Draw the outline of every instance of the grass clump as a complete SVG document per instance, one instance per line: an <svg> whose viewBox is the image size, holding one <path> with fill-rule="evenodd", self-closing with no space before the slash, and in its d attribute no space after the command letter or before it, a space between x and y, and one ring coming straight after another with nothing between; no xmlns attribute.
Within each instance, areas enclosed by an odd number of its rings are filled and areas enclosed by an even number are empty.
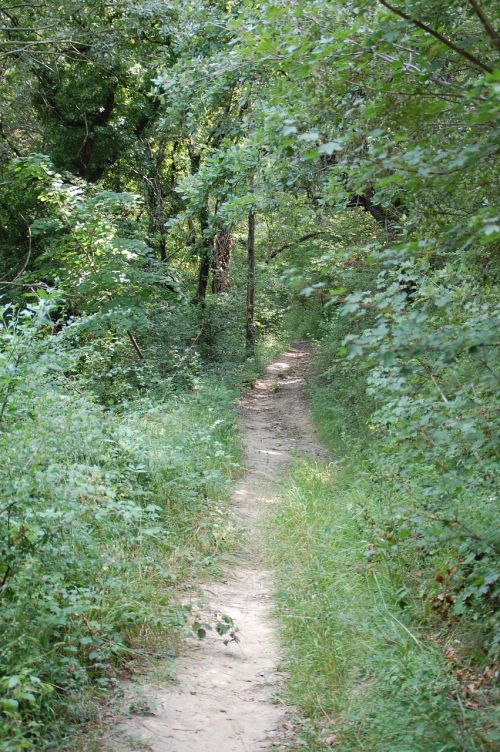
<svg viewBox="0 0 500 752"><path fill-rule="evenodd" d="M270 559L277 572L277 601L283 641L287 649L290 701L299 708L304 721L303 733L305 748L311 752L333 746L343 752L358 750L416 752L472 751L494 749L494 730L478 711L477 702L466 696L459 672L450 671L450 654L443 649L439 633L417 618L422 606L406 583L407 561L397 561L397 551L390 560L377 552L380 542L370 521L380 512L381 495L375 493L369 478L338 465L305 460L297 463L283 492L283 501L269 528ZM449 640L448 649L453 651L454 641Z"/></svg>

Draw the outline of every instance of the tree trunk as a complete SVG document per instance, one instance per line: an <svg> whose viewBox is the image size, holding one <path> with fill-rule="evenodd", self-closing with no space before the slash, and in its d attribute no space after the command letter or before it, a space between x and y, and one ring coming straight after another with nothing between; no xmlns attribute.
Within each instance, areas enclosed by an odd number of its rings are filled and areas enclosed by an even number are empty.
<svg viewBox="0 0 500 752"><path fill-rule="evenodd" d="M208 284L209 275L212 262L213 250L213 239L212 235L209 231L209 224L208 211L205 207L200 213L200 218L201 240L200 261L198 275L197 291L193 302L195 302L203 304L205 300Z"/></svg>
<svg viewBox="0 0 500 752"><path fill-rule="evenodd" d="M246 351L247 357L253 357L255 353L254 303L255 287L255 227L256 221L255 212L253 209L249 212L248 219L247 256L247 289L246 312Z"/></svg>
<svg viewBox="0 0 500 752"><path fill-rule="evenodd" d="M205 301L208 282L210 267L210 256L206 247L204 245L202 256L200 260L197 289L196 296L195 295L196 302L201 303Z"/></svg>
<svg viewBox="0 0 500 752"><path fill-rule="evenodd" d="M159 247L160 259L163 261L167 261L166 244L166 240L164 232L161 232L160 236Z"/></svg>
<svg viewBox="0 0 500 752"><path fill-rule="evenodd" d="M192 247L196 245L197 239L197 235L195 226L192 218L188 218L187 222L188 226L188 235L187 242L188 246Z"/></svg>
<svg viewBox="0 0 500 752"><path fill-rule="evenodd" d="M172 194L175 175L171 169L168 181L170 185L165 185L165 179L162 173L165 161L166 142L163 138L158 144L158 148L155 152L149 143L144 144L143 161L146 169L143 178L145 202L148 218L148 224L149 241L162 262L167 262L167 235L165 226L166 218L166 206L167 190Z"/></svg>
<svg viewBox="0 0 500 752"><path fill-rule="evenodd" d="M222 292L227 288L229 267L231 259L234 241L231 231L221 228L217 233L215 238L212 265L212 293L218 293Z"/></svg>

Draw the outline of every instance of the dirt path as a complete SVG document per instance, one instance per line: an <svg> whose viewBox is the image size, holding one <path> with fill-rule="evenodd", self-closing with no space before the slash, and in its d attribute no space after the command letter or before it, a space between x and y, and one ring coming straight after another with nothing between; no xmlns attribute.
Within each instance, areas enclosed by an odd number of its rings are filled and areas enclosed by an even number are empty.
<svg viewBox="0 0 500 752"><path fill-rule="evenodd" d="M228 614L238 627L239 642L225 643L214 631L209 631L205 639L195 644L189 654L178 661L176 682L165 687L147 687L147 693L153 697L154 715L131 718L119 731L119 737L109 740L107 750L118 751L146 749L155 752L255 752L285 745L283 730L286 710L276 699L280 678L278 669L280 654L271 613L272 578L260 558L261 519L267 504L272 503L275 484L295 451L321 457L322 451L315 438L303 392L303 383L310 352L304 343L298 343L269 367L265 374L241 402L241 423L246 455L246 472L234 491L233 506L237 525L244 530L242 549L228 562L228 581L211 583L204 589L207 600L206 618L213 623L218 614Z"/></svg>

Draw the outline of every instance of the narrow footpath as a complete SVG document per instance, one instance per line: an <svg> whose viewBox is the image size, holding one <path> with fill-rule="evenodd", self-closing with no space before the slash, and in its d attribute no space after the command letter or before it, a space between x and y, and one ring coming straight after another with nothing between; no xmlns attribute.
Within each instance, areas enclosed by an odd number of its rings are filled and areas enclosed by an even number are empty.
<svg viewBox="0 0 500 752"><path fill-rule="evenodd" d="M212 629L201 642L196 642L178 662L176 681L164 687L146 687L152 697L153 715L131 717L107 739L105 751L122 752L141 749L156 752L256 752L262 750L287 748L286 718L287 710L277 699L282 678L279 671L280 655L276 629L272 616L272 579L262 560L261 546L262 520L268 506L275 502L276 485L295 452L324 458L324 452L315 436L304 394L304 381L310 354L307 343L298 343L268 367L264 375L241 401L240 412L242 436L246 452L246 471L234 490L233 509L236 525L242 532L242 547L227 561L227 580L210 583L204 588L207 605L204 616L211 624L226 613L234 620L239 640L225 645L223 639Z"/></svg>

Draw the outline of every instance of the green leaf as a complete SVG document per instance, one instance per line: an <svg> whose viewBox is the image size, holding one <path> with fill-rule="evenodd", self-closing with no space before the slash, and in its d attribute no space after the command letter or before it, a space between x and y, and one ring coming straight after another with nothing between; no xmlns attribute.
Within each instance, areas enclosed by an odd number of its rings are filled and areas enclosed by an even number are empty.
<svg viewBox="0 0 500 752"><path fill-rule="evenodd" d="M341 151L342 147L339 141L332 141L320 145L318 148L318 152L321 154L325 154L330 156L336 152Z"/></svg>

